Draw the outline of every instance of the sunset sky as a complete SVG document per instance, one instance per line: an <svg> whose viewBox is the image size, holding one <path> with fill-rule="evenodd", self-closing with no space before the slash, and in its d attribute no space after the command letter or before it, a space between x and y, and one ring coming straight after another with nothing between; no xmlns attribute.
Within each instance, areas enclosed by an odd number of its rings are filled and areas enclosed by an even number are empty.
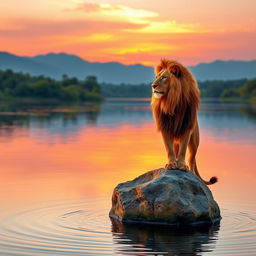
<svg viewBox="0 0 256 256"><path fill-rule="evenodd" d="M194 65L201 62L208 62L218 59L228 60L233 59L247 60L256 59L256 0L250 0L160 0L156 1L150 0L145 1L133 0L94 0L89 1L79 0L12 0L0 2L0 51L7 51L14 54L25 56L30 56L52 52L64 52L77 55L89 61L95 61L102 62L115 61L127 64L141 63L147 65L155 65L163 57L176 59L187 65Z"/></svg>

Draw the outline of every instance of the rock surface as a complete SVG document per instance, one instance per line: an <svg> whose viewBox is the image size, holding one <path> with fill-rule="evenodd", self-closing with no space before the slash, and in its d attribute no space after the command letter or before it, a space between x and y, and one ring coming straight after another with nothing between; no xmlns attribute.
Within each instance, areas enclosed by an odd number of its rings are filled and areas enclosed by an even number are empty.
<svg viewBox="0 0 256 256"><path fill-rule="evenodd" d="M158 169L148 172L131 181L119 184L114 190L112 197L112 207L110 211L109 216L122 222L176 225L184 225L208 223L213 223L220 220L220 211L218 205L214 200L211 192L207 186L195 175L189 171L175 170Z"/></svg>

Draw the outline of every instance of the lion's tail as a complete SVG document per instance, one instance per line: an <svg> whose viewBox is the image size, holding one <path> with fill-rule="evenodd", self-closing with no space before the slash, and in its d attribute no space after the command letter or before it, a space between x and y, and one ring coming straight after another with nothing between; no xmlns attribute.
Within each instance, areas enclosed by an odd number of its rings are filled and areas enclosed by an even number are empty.
<svg viewBox="0 0 256 256"><path fill-rule="evenodd" d="M202 178L199 173L198 169L197 168L196 162L195 161L194 170L196 175L207 185L211 185L217 182L218 180L218 178L214 176L215 177L210 177L212 178L208 181L206 181L203 179Z"/></svg>

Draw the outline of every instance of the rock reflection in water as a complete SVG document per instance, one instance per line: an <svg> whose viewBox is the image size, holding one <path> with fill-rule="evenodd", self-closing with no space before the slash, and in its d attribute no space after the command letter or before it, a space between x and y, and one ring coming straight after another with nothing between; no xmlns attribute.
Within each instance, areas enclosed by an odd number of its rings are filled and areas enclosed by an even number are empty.
<svg viewBox="0 0 256 256"><path fill-rule="evenodd" d="M218 235L220 224L218 223L214 225L205 226L178 227L146 225L125 224L115 220L111 219L112 225L112 233L114 242L117 246L117 253L122 254L145 255L145 253L152 255L201 255L202 252L210 252L214 250Z"/></svg>

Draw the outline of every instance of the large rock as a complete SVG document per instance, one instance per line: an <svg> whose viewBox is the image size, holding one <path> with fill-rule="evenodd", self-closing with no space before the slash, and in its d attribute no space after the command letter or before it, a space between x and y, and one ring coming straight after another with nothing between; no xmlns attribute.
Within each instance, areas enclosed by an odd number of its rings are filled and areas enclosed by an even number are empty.
<svg viewBox="0 0 256 256"><path fill-rule="evenodd" d="M122 222L145 223L175 225L180 225L209 223L213 223L221 219L218 205L214 200L211 192L207 186L195 175L189 171L175 170L157 169L148 172L131 181L119 184L114 190L112 198L112 207L110 211L109 216Z"/></svg>

